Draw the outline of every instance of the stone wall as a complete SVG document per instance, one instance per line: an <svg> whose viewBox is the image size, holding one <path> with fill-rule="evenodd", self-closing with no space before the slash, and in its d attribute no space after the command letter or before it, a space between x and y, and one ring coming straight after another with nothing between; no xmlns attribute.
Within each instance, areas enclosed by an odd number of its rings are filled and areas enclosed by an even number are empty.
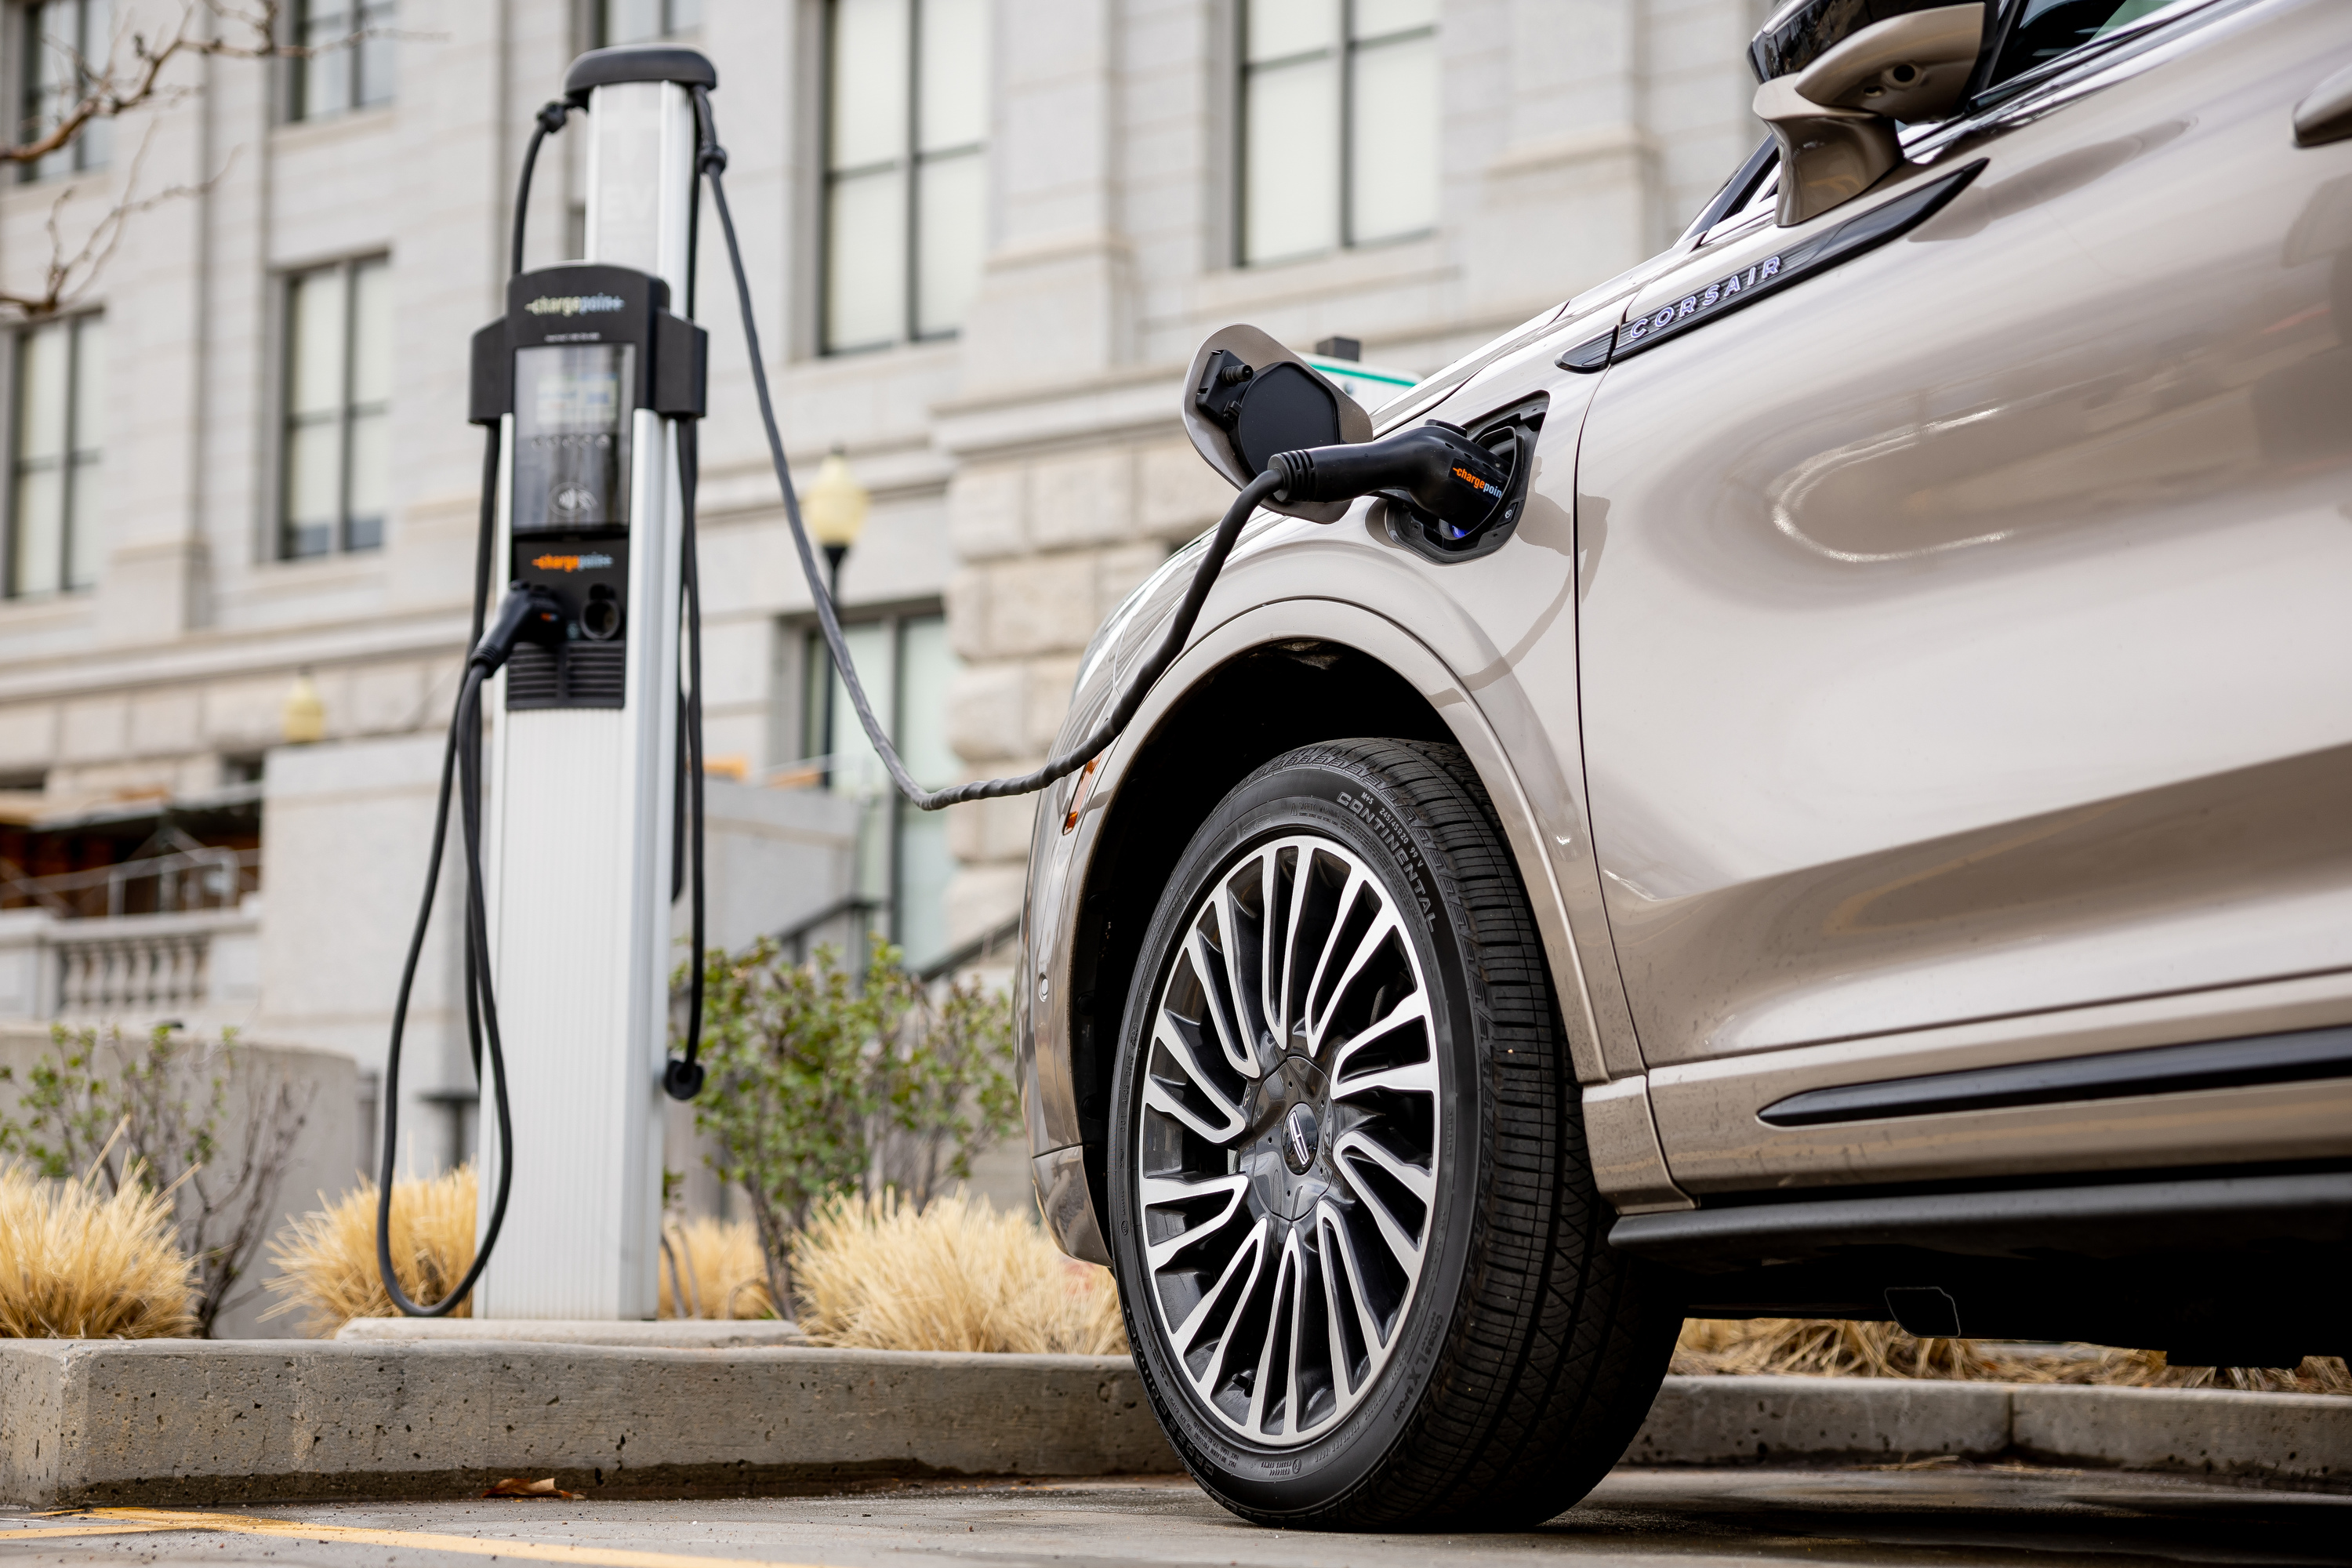
<svg viewBox="0 0 2352 1568"><path fill-rule="evenodd" d="M1082 651L1103 619L1180 544L1216 521L1233 494L1176 431L1176 384L1167 384L1168 438L1114 439L1093 448L966 462L949 489L950 539L961 563L947 595L951 640L964 664L950 705L950 742L975 778L1025 771L1045 760L1064 716ZM961 942L1017 911L1035 798L1027 795L956 807L950 839L962 868L951 894L950 938Z"/></svg>
<svg viewBox="0 0 2352 1568"><path fill-rule="evenodd" d="M297 1216L341 1196L359 1183L362 1100L352 1062L341 1055L245 1039L239 1043L237 1070L227 1079L226 1113L218 1128L222 1147L233 1153L241 1148L248 1089L279 1078L289 1082L305 1107L304 1123L270 1207L268 1233L273 1238ZM270 1273L265 1241L215 1324L216 1339L298 1337L300 1328L293 1318L263 1318L276 1299L261 1289ZM14 1114L26 1072L44 1057L58 1054L47 1026L0 1022L0 1066L13 1069L16 1083L0 1085L0 1107ZM129 1041L134 1050L142 1043L133 1031Z"/></svg>

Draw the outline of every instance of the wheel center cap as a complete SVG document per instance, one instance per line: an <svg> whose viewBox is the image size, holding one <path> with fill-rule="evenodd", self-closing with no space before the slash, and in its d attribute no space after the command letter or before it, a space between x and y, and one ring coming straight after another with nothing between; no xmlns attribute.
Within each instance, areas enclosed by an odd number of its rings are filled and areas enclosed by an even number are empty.
<svg viewBox="0 0 2352 1568"><path fill-rule="evenodd" d="M1287 1055L1250 1092L1248 1142L1237 1151L1234 1169L1250 1176L1255 1211L1295 1222L1309 1212L1328 1187L1329 1142L1338 1132L1323 1073L1307 1058Z"/></svg>
<svg viewBox="0 0 2352 1568"><path fill-rule="evenodd" d="M1282 1148L1286 1163L1293 1174L1304 1174L1312 1164L1319 1150L1320 1130L1312 1109L1304 1102L1293 1106L1284 1119L1282 1131Z"/></svg>

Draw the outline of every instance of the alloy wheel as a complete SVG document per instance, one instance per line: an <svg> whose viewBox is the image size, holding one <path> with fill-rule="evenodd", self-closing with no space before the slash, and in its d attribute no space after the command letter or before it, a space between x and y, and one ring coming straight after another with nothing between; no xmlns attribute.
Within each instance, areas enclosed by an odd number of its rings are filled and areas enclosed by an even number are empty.
<svg viewBox="0 0 2352 1568"><path fill-rule="evenodd" d="M1441 1077L1423 960L1395 899L1366 861L1328 837L1293 834L1250 848L1209 884L1186 922L1151 1014L1134 1173L1149 1279L1147 1308L1195 1397L1235 1436L1276 1447L1310 1442L1362 1402L1391 1353L1423 1272L1439 1176Z"/></svg>

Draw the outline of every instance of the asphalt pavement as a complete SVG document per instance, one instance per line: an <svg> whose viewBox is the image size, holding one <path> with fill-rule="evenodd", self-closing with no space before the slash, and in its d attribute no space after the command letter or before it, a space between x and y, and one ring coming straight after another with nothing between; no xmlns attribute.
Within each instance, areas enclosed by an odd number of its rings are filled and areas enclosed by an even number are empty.
<svg viewBox="0 0 2352 1568"><path fill-rule="evenodd" d="M1385 1568L1389 1564L1714 1563L1970 1564L2100 1568L2110 1563L2352 1564L2352 1496L2256 1489L2178 1479L2017 1467L1949 1466L1823 1470L1620 1468L1584 1503L1536 1531L1502 1535L1329 1535L1262 1529L1234 1519L1182 1478L1001 1484L929 1483L801 1498L585 1502L547 1499L258 1507L215 1512L112 1509L58 1514L0 1513L0 1568L57 1564L299 1568L455 1568L487 1562L570 1563L574 1568L856 1568L1090 1563L1223 1568Z"/></svg>

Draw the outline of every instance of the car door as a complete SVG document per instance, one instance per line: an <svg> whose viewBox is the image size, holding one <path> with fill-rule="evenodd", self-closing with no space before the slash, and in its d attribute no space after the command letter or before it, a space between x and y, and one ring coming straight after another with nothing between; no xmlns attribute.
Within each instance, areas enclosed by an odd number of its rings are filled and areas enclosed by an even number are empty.
<svg viewBox="0 0 2352 1568"><path fill-rule="evenodd" d="M2352 143L2299 150L2289 125L2295 102L2352 56L2339 5L2221 3L2167 16L1931 142L1917 167L1801 227L1735 231L1633 301L1629 321L1659 322L1655 347L1623 341L1594 399L1579 459L1580 673L1591 809L1611 929L1671 1168L1685 1187L1909 1179L2030 1167L2229 1158L2251 1142L2283 1158L2344 1142L2352 1105L2274 1086L2233 1131L2066 1122L1989 1111L1944 1128L1773 1130L1755 1111L1792 1089L2183 1039L2213 1039L2352 1016ZM1955 196L1909 230L1727 310L1706 289L1781 268L1806 243L1980 163Z"/></svg>

